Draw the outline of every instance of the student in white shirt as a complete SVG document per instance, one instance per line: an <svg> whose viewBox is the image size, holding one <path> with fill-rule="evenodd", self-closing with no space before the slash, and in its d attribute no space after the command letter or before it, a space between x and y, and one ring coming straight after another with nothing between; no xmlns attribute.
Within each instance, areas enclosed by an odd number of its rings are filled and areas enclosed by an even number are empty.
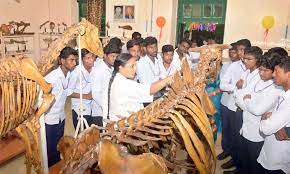
<svg viewBox="0 0 290 174"><path fill-rule="evenodd" d="M157 54L158 52L157 38L153 37L150 36L145 39L146 47L146 56L140 58L140 59L137 63L137 77L140 83L145 84L151 84L160 79L160 70L158 65L158 61L161 59L159 55Z"/></svg>
<svg viewBox="0 0 290 174"><path fill-rule="evenodd" d="M161 79L160 78L161 73L158 61L160 61L161 57L157 54L158 50L157 39L154 37L153 37L150 36L145 39L146 47L146 56L140 58L138 62L137 63L137 79L141 84L145 84L150 85L155 82ZM157 98L161 96L161 94L155 94L155 96L153 97ZM145 106L149 104L151 102L149 101L148 102L144 102L145 104L144 103Z"/></svg>
<svg viewBox="0 0 290 174"><path fill-rule="evenodd" d="M246 68L247 68L247 71L243 73L241 79L237 82L237 86L236 84L237 89L234 93L235 101L236 105L238 106L235 117L235 130L236 130L238 134L234 137L235 142L237 146L237 152L236 156L237 158L240 162L240 167L241 173L244 173L245 165L245 161L243 161L244 155L245 155L243 151L244 150L246 146L243 138L240 133L243 123L243 112L245 108L244 104L242 101L243 95L250 93L254 89L255 85L260 79L258 66L259 66L258 62L261 57L263 53L263 52L260 48L256 46L255 46L250 47L246 48L245 47L243 60Z"/></svg>
<svg viewBox="0 0 290 174"><path fill-rule="evenodd" d="M45 80L52 85L52 89L51 93L55 95L55 99L54 103L48 111L45 116L45 121L46 135L47 145L48 165L49 167L60 161L60 154L57 149L57 144L59 140L64 134L65 114L64 108L67 95L66 93L67 91L70 76L70 72L75 68L76 62L77 51L70 47L65 47L60 53L60 66L45 76Z"/></svg>
<svg viewBox="0 0 290 174"><path fill-rule="evenodd" d="M76 129L78 121L78 117L80 114L80 83L79 78L80 74L80 70L81 68L82 82L82 93L83 102L82 100L83 106L82 113L84 117L87 121L89 126L93 123L91 117L91 112L92 108L91 104L92 100L91 87L92 76L92 72L94 65L95 58L94 54L90 52L86 49L85 48L81 50L82 63L82 67L79 65L72 71L69 83L67 92L67 96L71 98L73 124Z"/></svg>
<svg viewBox="0 0 290 174"><path fill-rule="evenodd" d="M250 47L251 45L250 41L246 39L243 39L236 42L238 58L239 60L230 64L225 73L221 78L220 87L221 90L228 93L228 100L225 106L229 109L228 110L227 114L223 116L223 120L228 118L228 128L227 132L229 132L231 137L229 141L228 148L229 149L231 150L230 154L232 158L232 159L228 161L221 166L224 169L228 169L234 166L234 165L238 168L240 163L237 155L238 153L237 148L238 150L237 143L235 143L235 139L239 134L239 132L240 128L235 126L236 120L236 114L237 106L235 105L234 96L233 92L237 89L236 84L241 78L242 74L246 71L246 68L242 60L244 55L244 50L246 47ZM238 172L238 169L231 171L224 171L225 174L233 174Z"/></svg>
<svg viewBox="0 0 290 174"><path fill-rule="evenodd" d="M182 59L185 58L186 58L191 68L191 65L192 67L191 62L189 52L188 52L191 45L191 44L190 40L186 39L181 39L179 43L177 49L176 48L174 52L172 64L177 67L178 67L178 71L179 70L181 69Z"/></svg>
<svg viewBox="0 0 290 174"><path fill-rule="evenodd" d="M267 136L264 141L264 144L261 151L257 161L261 164L264 169L263 173L268 174L290 174L290 141L280 141L276 139L275 135L277 132L285 127L290 127L290 81L290 61L287 56L280 64L276 66L273 75L275 84L283 87L283 90L279 97L278 103L276 105L273 111L263 114L260 125L260 132Z"/></svg>
<svg viewBox="0 0 290 174"><path fill-rule="evenodd" d="M231 121L228 119L231 119L230 112L228 108L226 107L230 96L228 95L231 95L227 92L222 92L221 101L221 108L222 128L222 136L221 143L223 151L223 152L218 155L217 158L218 160L222 160L230 156L231 150L230 142L231 144L231 132L230 126L231 128ZM231 64L232 63L238 61L239 61L239 59L237 55L237 48L235 43L231 44L232 47L229 50L229 54L230 62L227 62L223 63L220 74L220 79L223 79L224 74L225 76L226 71Z"/></svg>
<svg viewBox="0 0 290 174"><path fill-rule="evenodd" d="M131 113L136 112L143 108L143 103L149 101L153 102L153 94L157 92L166 86L169 85L172 79L172 76L166 78L155 82L151 84L141 84L133 80L135 76L136 70L136 59L131 56L130 54L122 53L117 58L114 64L114 71L110 80L109 86L107 90L104 94L104 104L103 102L104 114L105 116L112 121L116 121L123 117L128 117Z"/></svg>
<svg viewBox="0 0 290 174"><path fill-rule="evenodd" d="M160 63L159 64L161 72L161 78L163 79L169 76L174 74L177 70L178 72L178 68L173 64L172 63L174 51L174 49L172 45L164 45L162 48L162 60L158 62Z"/></svg>
<svg viewBox="0 0 290 174"><path fill-rule="evenodd" d="M119 47L115 45L114 45L109 44L104 47L104 52L105 54L103 60L99 60L101 61L95 66L93 71L92 74L92 95L93 99L92 104L92 119L94 120L94 124L101 126L103 125L103 118L105 118L103 114L104 111L102 107L104 89L105 91L108 87L109 79L110 79L113 71L113 66L115 61L117 57L120 53L121 51Z"/></svg>
<svg viewBox="0 0 290 174"><path fill-rule="evenodd" d="M140 39L131 39L133 40L129 40L126 45L129 55L130 54L134 57L135 57L137 61L140 59L141 50L140 45Z"/></svg>
<svg viewBox="0 0 290 174"><path fill-rule="evenodd" d="M239 104L243 110L243 124L240 133L242 135L242 139L241 143L242 147L241 151L242 161L242 168L241 166L242 173L247 173L251 174L262 173L263 171L259 164L256 161L263 145L264 140L264 136L259 131L261 115L272 110L278 101L279 94L281 93L281 88L276 86L272 78L272 74L276 65L280 63L281 56L277 55L269 55L269 54L262 57L259 62L259 74L261 79L255 84L253 88L240 94L237 99Z"/></svg>

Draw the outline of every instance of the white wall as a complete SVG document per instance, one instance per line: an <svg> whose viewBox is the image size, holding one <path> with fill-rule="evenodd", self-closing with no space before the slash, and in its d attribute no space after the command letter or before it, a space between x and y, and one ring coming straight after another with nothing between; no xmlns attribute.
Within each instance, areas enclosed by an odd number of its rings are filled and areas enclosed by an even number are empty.
<svg viewBox="0 0 290 174"><path fill-rule="evenodd" d="M264 16L274 16L275 20L275 25L270 31L268 37L268 46L274 46L273 43L279 43L281 39L285 36L286 25L289 25L288 35L288 39L290 39L290 19L289 14L290 4L290 0L240 0L228 0L227 4L226 21L225 26L224 43L230 43L242 38L246 38L252 41L255 45L263 44L264 32L265 30L262 26L261 22Z"/></svg>
<svg viewBox="0 0 290 174"><path fill-rule="evenodd" d="M48 20L58 23L64 22L69 26L74 23L78 22L78 5L76 0L21 0L19 4L13 0L0 0L0 24L8 24L9 21L15 21L19 22L20 21L28 22L32 25L26 28L25 32L32 32L39 33L39 26L44 22ZM35 44L36 54L34 59L37 60L39 59L39 39L37 33L35 36Z"/></svg>
<svg viewBox="0 0 290 174"><path fill-rule="evenodd" d="M172 44L175 42L176 24L177 8L178 0L106 0L106 20L109 24L111 28L109 30L109 36L123 36L123 30L117 27L124 25L130 25L134 28L132 32L126 31L124 36L130 38L133 31L137 31L141 33L142 37L153 36L159 39L160 30L156 24L156 20L158 16L162 16L166 18L166 23L163 29L162 36L161 40L159 44L159 48L165 44ZM135 5L135 22L126 22L114 21L114 5ZM153 6L152 16L151 14L151 10ZM150 26L152 22L152 27Z"/></svg>

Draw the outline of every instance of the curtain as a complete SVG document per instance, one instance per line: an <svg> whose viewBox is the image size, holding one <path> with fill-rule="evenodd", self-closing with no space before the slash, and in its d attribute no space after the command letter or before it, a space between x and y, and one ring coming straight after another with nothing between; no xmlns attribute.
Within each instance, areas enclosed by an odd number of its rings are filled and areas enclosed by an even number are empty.
<svg viewBox="0 0 290 174"><path fill-rule="evenodd" d="M97 26L99 30L99 33L101 30L101 24L102 10L104 9L103 4L103 0L87 0L87 20L91 22L93 24Z"/></svg>

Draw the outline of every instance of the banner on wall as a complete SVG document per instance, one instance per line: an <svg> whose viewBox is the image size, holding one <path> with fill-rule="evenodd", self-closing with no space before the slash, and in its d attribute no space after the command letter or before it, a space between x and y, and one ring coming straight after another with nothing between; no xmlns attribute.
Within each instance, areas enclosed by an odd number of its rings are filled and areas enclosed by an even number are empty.
<svg viewBox="0 0 290 174"><path fill-rule="evenodd" d="M187 30L191 31L193 30L204 31L215 32L217 27L217 24L219 23L202 23L196 22L193 22L189 23L187 27L186 26Z"/></svg>

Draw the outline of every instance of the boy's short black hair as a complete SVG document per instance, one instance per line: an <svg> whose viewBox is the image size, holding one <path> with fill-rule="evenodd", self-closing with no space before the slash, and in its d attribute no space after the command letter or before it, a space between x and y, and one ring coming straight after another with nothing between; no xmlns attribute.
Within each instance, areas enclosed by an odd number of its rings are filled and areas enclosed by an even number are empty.
<svg viewBox="0 0 290 174"><path fill-rule="evenodd" d="M252 46L250 47L246 47L244 51L245 56L246 55L250 55L254 56L256 60L259 60L261 57L263 53L262 49L260 47L256 46Z"/></svg>
<svg viewBox="0 0 290 174"><path fill-rule="evenodd" d="M191 41L189 39L185 38L181 39L179 42L179 44L182 44L184 42L190 45L191 45Z"/></svg>
<svg viewBox="0 0 290 174"><path fill-rule="evenodd" d="M168 44L169 45L164 45L162 48L162 53L170 52L174 52L174 47L173 46Z"/></svg>
<svg viewBox="0 0 290 174"><path fill-rule="evenodd" d="M145 47L146 45L145 39L141 38L138 39L138 40L140 44L140 46L141 46Z"/></svg>
<svg viewBox="0 0 290 174"><path fill-rule="evenodd" d="M231 48L228 50L237 50L237 45L235 41L234 43L229 44L231 45Z"/></svg>
<svg viewBox="0 0 290 174"><path fill-rule="evenodd" d="M282 58L281 62L278 66L282 68L284 71L285 72L289 72L290 70L290 58L288 57L284 57L286 58Z"/></svg>
<svg viewBox="0 0 290 174"><path fill-rule="evenodd" d="M108 44L109 45L115 45L119 47L121 47L125 44L121 41L122 40L117 37L115 37L111 39L110 40Z"/></svg>
<svg viewBox="0 0 290 174"><path fill-rule="evenodd" d="M261 58L259 62L259 65L271 70L274 71L275 66L280 64L283 58L284 57L276 53L272 53L274 54L264 54Z"/></svg>
<svg viewBox="0 0 290 174"><path fill-rule="evenodd" d="M135 39L139 36L141 39L141 33L137 32L133 32L132 35L132 39Z"/></svg>
<svg viewBox="0 0 290 174"><path fill-rule="evenodd" d="M270 49L269 49L267 53L265 54L271 54L276 53L282 56L288 56L288 53L284 48L280 47L274 47Z"/></svg>
<svg viewBox="0 0 290 174"><path fill-rule="evenodd" d="M243 45L244 46L247 48L247 47L251 47L251 44L250 40L246 39L243 39L239 40L236 42L237 46Z"/></svg>
<svg viewBox="0 0 290 174"><path fill-rule="evenodd" d="M90 52L90 51L84 48L82 49L81 50L81 57L84 58L85 56L86 55L92 52Z"/></svg>
<svg viewBox="0 0 290 174"><path fill-rule="evenodd" d="M145 38L145 40L146 46L153 45L153 44L157 44L157 39L155 37L149 36Z"/></svg>
<svg viewBox="0 0 290 174"><path fill-rule="evenodd" d="M136 45L139 46L140 46L140 40L136 39L131 39L133 40L129 40L126 45L127 49L128 50Z"/></svg>
<svg viewBox="0 0 290 174"><path fill-rule="evenodd" d="M66 47L62 49L59 56L61 59L66 59L71 55L77 56L78 54L78 52L74 49L70 47Z"/></svg>
<svg viewBox="0 0 290 174"><path fill-rule="evenodd" d="M121 53L121 51L120 47L114 44L107 44L104 48L104 52L106 55L114 53L119 54Z"/></svg>

